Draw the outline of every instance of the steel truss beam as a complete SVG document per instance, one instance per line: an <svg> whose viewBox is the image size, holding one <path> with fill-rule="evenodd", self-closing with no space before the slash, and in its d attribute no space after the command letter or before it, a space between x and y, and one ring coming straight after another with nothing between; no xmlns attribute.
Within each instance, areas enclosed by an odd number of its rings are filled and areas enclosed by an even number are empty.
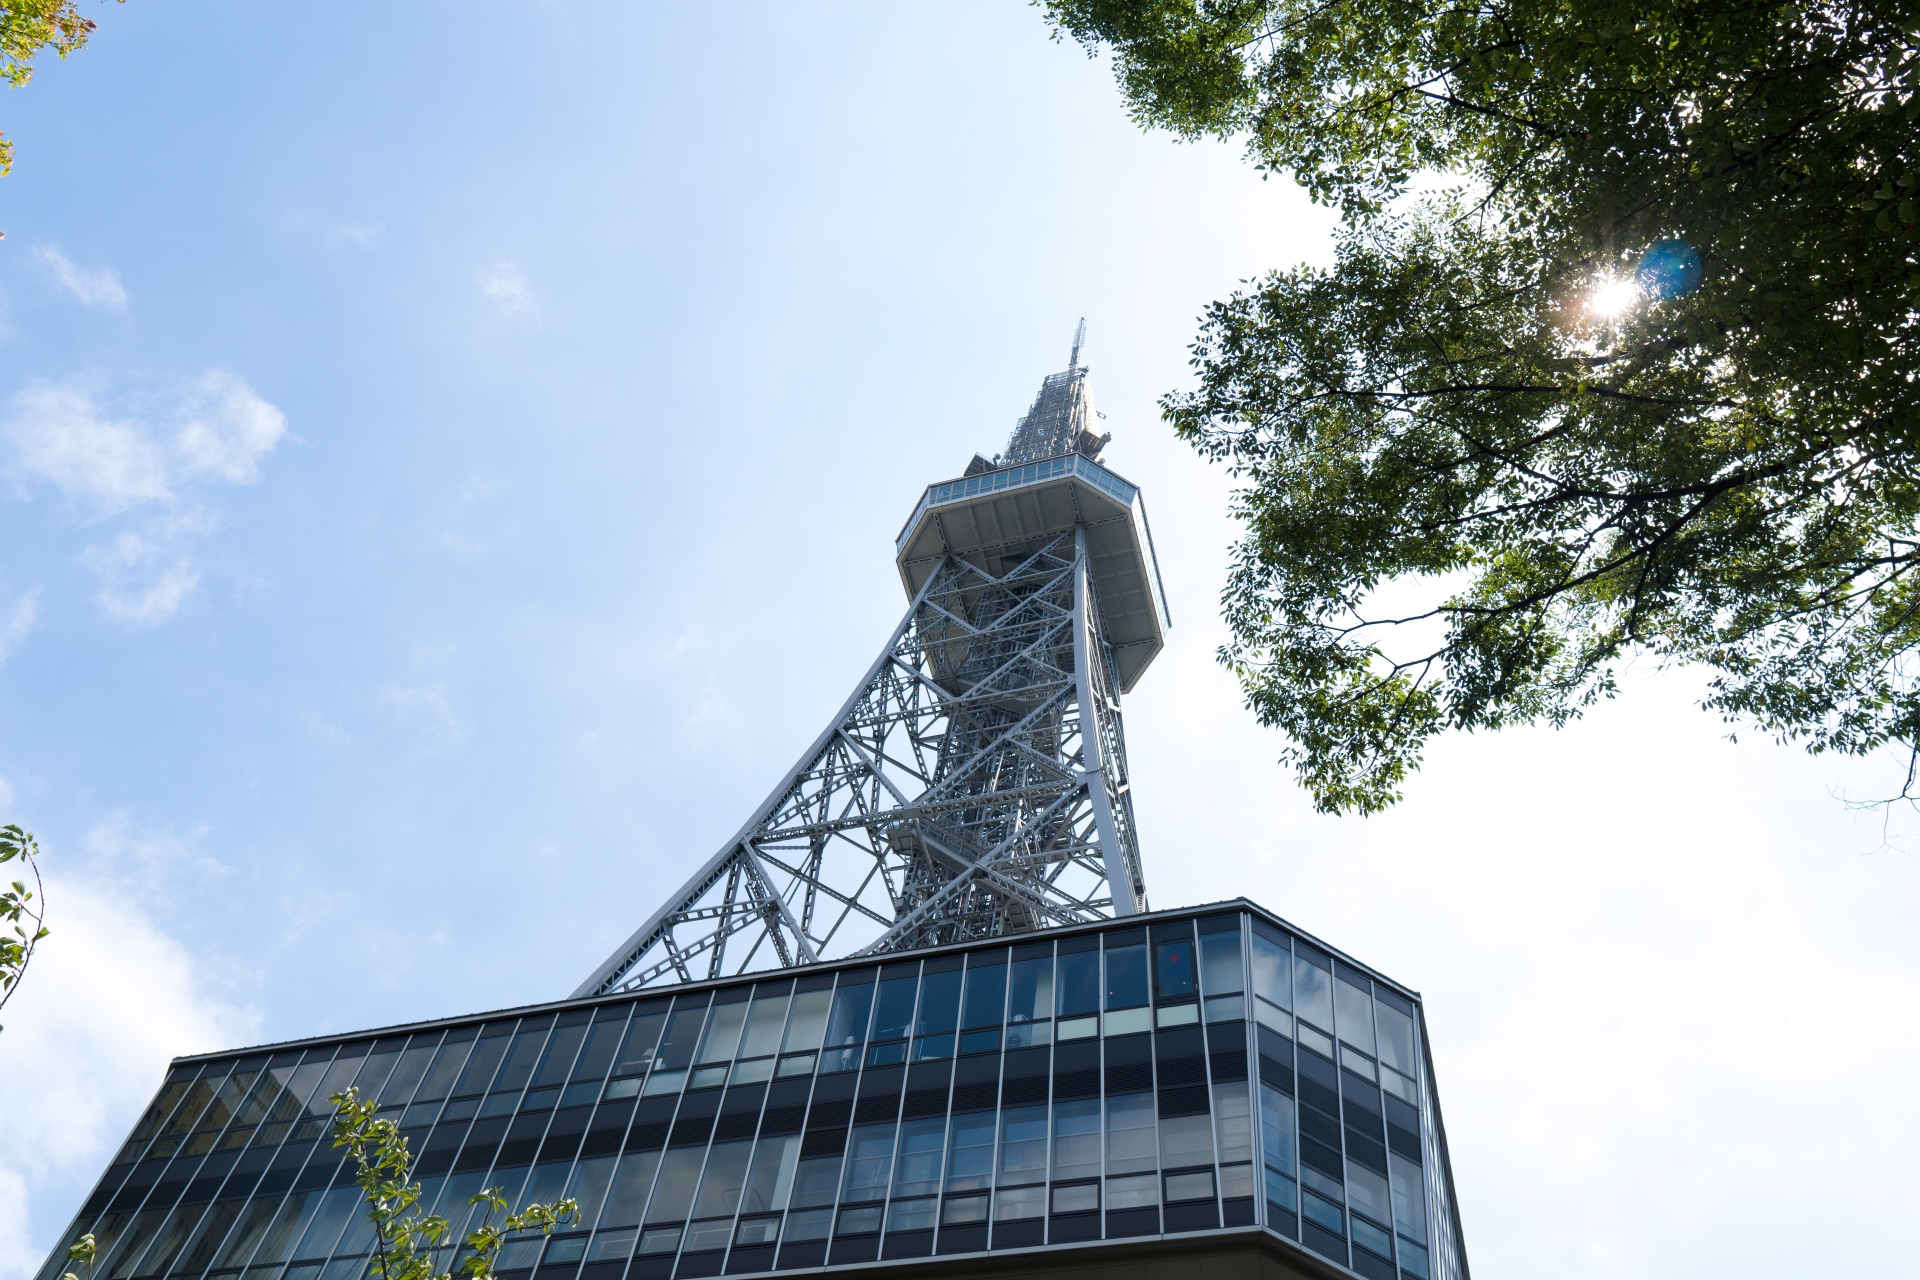
<svg viewBox="0 0 1920 1280"><path fill-rule="evenodd" d="M1034 549L999 575L950 555L929 577L852 697L745 825L573 994L579 997L861 954L979 939L1146 910L1112 655L1091 586L1085 531L1080 525Z"/></svg>

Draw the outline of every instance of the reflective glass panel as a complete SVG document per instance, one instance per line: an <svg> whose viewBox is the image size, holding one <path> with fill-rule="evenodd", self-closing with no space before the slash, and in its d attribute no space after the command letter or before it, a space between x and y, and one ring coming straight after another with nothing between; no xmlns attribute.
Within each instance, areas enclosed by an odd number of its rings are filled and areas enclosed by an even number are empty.
<svg viewBox="0 0 1920 1280"><path fill-rule="evenodd" d="M1018 1024L1051 1018L1053 1011L1054 961L1050 956L1015 962L1010 969L1008 1008L1007 1014L1009 1022Z"/></svg>
<svg viewBox="0 0 1920 1280"><path fill-rule="evenodd" d="M1110 1011L1148 1005L1146 946L1142 944L1105 951L1105 1008Z"/></svg>
<svg viewBox="0 0 1920 1280"><path fill-rule="evenodd" d="M914 1024L914 1036L938 1036L952 1033L956 1029L963 975L959 970L926 974L921 978L919 1004ZM938 1056L950 1056L950 1052Z"/></svg>
<svg viewBox="0 0 1920 1280"><path fill-rule="evenodd" d="M781 1048L782 1053L806 1052L820 1049L825 1031L829 1009L835 994L829 989L799 993L793 998L792 1013Z"/></svg>

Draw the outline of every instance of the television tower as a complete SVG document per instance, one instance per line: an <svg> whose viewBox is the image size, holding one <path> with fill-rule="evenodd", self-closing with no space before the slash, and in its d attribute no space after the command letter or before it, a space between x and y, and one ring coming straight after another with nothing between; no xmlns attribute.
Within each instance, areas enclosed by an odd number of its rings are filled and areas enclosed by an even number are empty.
<svg viewBox="0 0 1920 1280"><path fill-rule="evenodd" d="M872 953L970 941L1147 910L1119 704L1163 646L1168 616L1140 490L1097 461L1110 436L1099 432L1081 357L1086 329L1080 320L1067 370L1048 376L1000 456L974 458L961 478L928 486L896 541L896 563L909 604L900 622L836 716L736 833L572 994L581 997Z"/></svg>

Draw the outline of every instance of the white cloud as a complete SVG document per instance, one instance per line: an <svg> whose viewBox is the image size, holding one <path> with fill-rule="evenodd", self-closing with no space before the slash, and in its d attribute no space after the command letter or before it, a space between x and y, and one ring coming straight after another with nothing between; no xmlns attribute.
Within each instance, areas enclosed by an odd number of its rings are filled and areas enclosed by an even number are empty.
<svg viewBox="0 0 1920 1280"><path fill-rule="evenodd" d="M92 876L138 890L144 901L168 901L170 887L186 873L225 874L225 865L199 851L198 842L209 829L204 823L182 836L169 827L156 829L139 824L127 811L121 810L110 813L90 826L83 839L86 869Z"/></svg>
<svg viewBox="0 0 1920 1280"><path fill-rule="evenodd" d="M156 1090L171 1056L243 1045L257 1037L258 1016L213 994L192 956L139 907L84 880L55 876L46 883L51 932L5 1012L0 1039L0 1072L6 1103L0 1106L0 1148L9 1154L0 1176L0 1280L21 1280L32 1275L65 1222L46 1220L43 1205L76 1203Z"/></svg>
<svg viewBox="0 0 1920 1280"><path fill-rule="evenodd" d="M225 371L213 371L203 376L186 404L188 418L175 443L187 473L208 475L231 484L246 484L259 480L259 462L287 435L285 414L259 396L240 379Z"/></svg>
<svg viewBox="0 0 1920 1280"><path fill-rule="evenodd" d="M4 623L0 623L0 665L4 662L29 632L37 620L38 610L39 588L35 588L20 596L8 612ZM0 803L4 802L5 796L0 794Z"/></svg>
<svg viewBox="0 0 1920 1280"><path fill-rule="evenodd" d="M56 246L39 246L36 252L52 271L57 282L84 305L100 307L115 311L125 311L129 298L116 274L108 266L90 270L78 267Z"/></svg>
<svg viewBox="0 0 1920 1280"><path fill-rule="evenodd" d="M90 547L82 554L82 560L102 578L105 584L97 599L108 615L116 620L142 626L156 625L174 615L199 583L199 574L187 556L169 551L164 543L127 531L107 544Z"/></svg>
<svg viewBox="0 0 1920 1280"><path fill-rule="evenodd" d="M78 386L38 384L15 396L15 413L0 429L0 435L12 447L14 469L20 474L50 483L67 497L87 503L102 515L113 515L137 505L169 501L173 495L165 452L135 420L109 418L96 404L92 395Z"/></svg>
<svg viewBox="0 0 1920 1280"><path fill-rule="evenodd" d="M79 384L34 384L15 396L12 416L0 422L0 445L10 446L9 468L18 482L45 482L82 508L91 520L104 520L146 508L149 513L137 529L123 529L108 541L87 548L80 559L103 580L98 602L111 618L138 625L153 626L174 615L198 585L201 575L184 548L191 538L211 532L217 522L203 506L194 505L208 486L252 484L260 479L262 462L288 435L285 415L233 373L214 369L186 386L134 398L153 421L105 409L93 389ZM31 626L33 601L23 616L16 605L14 624ZM0 660L15 636L0 630Z"/></svg>
<svg viewBox="0 0 1920 1280"><path fill-rule="evenodd" d="M482 270L479 279L483 292L500 303L503 311L510 315L526 315L535 311L536 303L520 265L509 261L501 261Z"/></svg>

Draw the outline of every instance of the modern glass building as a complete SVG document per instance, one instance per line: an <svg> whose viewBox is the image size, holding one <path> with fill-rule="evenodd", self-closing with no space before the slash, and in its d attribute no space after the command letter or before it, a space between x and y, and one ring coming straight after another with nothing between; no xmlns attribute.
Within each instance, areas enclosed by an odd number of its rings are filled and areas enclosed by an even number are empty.
<svg viewBox="0 0 1920 1280"><path fill-rule="evenodd" d="M939 1272L1093 1270L1118 1276L1234 1252L1258 1259L1262 1274L1468 1280L1420 997L1248 902L1240 901L1002 939L814 966L179 1060L37 1279L57 1280L68 1243L90 1230L99 1242L98 1280L361 1280L371 1240L350 1168L327 1142L331 1095L354 1084L411 1138L424 1201L462 1225L472 1193L497 1185L513 1205L571 1195L582 1207L577 1228L508 1245L498 1265L505 1280L655 1280L843 1268Z"/></svg>

